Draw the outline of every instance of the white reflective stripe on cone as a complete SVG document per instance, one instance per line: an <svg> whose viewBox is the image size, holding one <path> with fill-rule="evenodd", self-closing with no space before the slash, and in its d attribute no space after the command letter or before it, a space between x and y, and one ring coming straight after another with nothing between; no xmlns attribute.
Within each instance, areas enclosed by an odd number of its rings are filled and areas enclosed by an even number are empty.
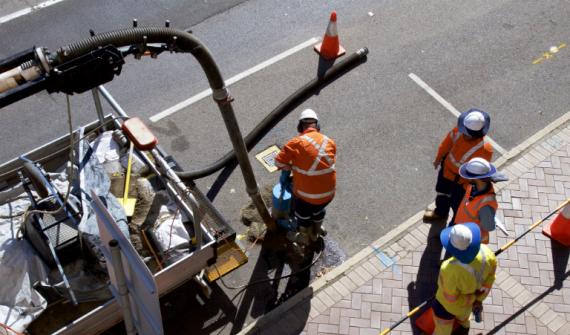
<svg viewBox="0 0 570 335"><path fill-rule="evenodd" d="M336 22L332 21L330 21L327 27L327 31L326 33L328 36L335 37L338 35L337 29Z"/></svg>

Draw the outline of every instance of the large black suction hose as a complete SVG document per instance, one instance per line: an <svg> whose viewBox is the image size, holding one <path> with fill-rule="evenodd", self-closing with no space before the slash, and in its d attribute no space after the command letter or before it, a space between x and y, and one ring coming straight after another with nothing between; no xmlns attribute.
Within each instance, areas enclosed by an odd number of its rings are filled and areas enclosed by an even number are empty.
<svg viewBox="0 0 570 335"><path fill-rule="evenodd" d="M299 89L291 95L278 106L259 123L244 139L248 152L273 128L285 117L293 110L304 102L317 92L335 80L367 60L368 48L361 48L326 71L323 75L312 80ZM181 172L177 172L178 176L183 180L194 180L208 176L227 166L233 166L237 163L236 156L234 151L230 151L220 159L206 168L197 171Z"/></svg>
<svg viewBox="0 0 570 335"><path fill-rule="evenodd" d="M72 44L62 47L58 50L55 65L58 65L66 61L73 59L104 46L109 45L113 45L117 48L132 45L150 43L166 43L173 46L173 50L179 52L189 52L197 59L205 73L209 82L210 87L214 90L224 88L224 82L220 72L209 50L197 39L189 33L171 28L161 27L136 27L102 33Z"/></svg>
<svg viewBox="0 0 570 335"><path fill-rule="evenodd" d="M217 104L227 129L235 153L240 165L246 186L246 190L259 212L264 222L268 225L273 225L274 222L260 194L242 135L231 104L231 100L218 67L209 51L202 43L189 33L165 27L142 27L114 31L100 34L59 49L57 53L56 63L76 58L100 47L112 45L118 48L133 45L143 45L149 43L167 43L173 51L191 53L198 61L207 77L210 87L213 92L212 97Z"/></svg>

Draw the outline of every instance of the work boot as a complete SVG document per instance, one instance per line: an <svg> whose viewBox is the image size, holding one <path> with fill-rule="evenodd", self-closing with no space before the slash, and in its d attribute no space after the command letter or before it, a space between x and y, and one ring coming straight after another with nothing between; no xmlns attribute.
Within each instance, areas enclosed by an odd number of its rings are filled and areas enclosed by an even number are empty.
<svg viewBox="0 0 570 335"><path fill-rule="evenodd" d="M305 253L305 245L303 245L295 242L291 244L291 246L293 251L297 257L304 257Z"/></svg>
<svg viewBox="0 0 570 335"><path fill-rule="evenodd" d="M319 235L323 237L327 235L327 232L324 226L323 221L324 220L319 220L321 221L315 221L315 223L313 227L313 232L314 230L315 234Z"/></svg>
<svg viewBox="0 0 570 335"><path fill-rule="evenodd" d="M448 216L447 215L443 216L440 215L435 212L435 210L428 209L424 212L423 221L426 222L436 222L447 221Z"/></svg>
<svg viewBox="0 0 570 335"><path fill-rule="evenodd" d="M289 231L287 232L286 237L290 242L297 243L304 246L308 244L309 240L309 234L306 228L304 229L300 229L300 231L299 232Z"/></svg>

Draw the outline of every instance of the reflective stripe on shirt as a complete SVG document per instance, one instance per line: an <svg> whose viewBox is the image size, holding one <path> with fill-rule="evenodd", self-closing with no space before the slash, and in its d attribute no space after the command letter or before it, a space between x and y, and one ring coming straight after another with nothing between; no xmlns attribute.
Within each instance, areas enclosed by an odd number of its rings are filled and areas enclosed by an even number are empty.
<svg viewBox="0 0 570 335"><path fill-rule="evenodd" d="M335 170L334 163L330 157L325 152L329 139L327 136L323 135L323 141L320 145L312 138L306 134L301 137L311 144L318 152L317 156L310 169L308 170L296 169L301 173L308 175L320 175L330 173ZM322 158L323 158L328 162L331 167L327 169L317 170L317 167ZM324 170L326 172L320 172Z"/></svg>
<svg viewBox="0 0 570 335"><path fill-rule="evenodd" d="M452 130L450 136L452 140L453 145L454 144L455 144L461 135L462 134L458 131L454 135Z"/></svg>
<svg viewBox="0 0 570 335"><path fill-rule="evenodd" d="M481 255L482 259L481 266L481 270L476 272L475 268L468 264L465 264L456 259L452 261L452 263L460 265L462 267L474 276L477 282L477 290L480 290L483 286L484 275L486 259L485 253L480 250L479 252Z"/></svg>
<svg viewBox="0 0 570 335"><path fill-rule="evenodd" d="M477 209L481 207L481 204L483 204L487 202L490 202L495 200L495 196L493 195L488 195L479 199L474 203L472 208L476 208ZM466 204L465 208L464 206L464 211L465 213L471 220L478 221L478 213L475 213L475 215L471 215L473 214L468 210L467 203Z"/></svg>
<svg viewBox="0 0 570 335"><path fill-rule="evenodd" d="M330 168L318 170L305 170L298 168L300 167L294 166L292 167L294 171L308 176L315 176L327 174L331 173L335 171L335 167L333 164Z"/></svg>
<svg viewBox="0 0 570 335"><path fill-rule="evenodd" d="M449 155L449 158L452 164L456 166L458 168L467 161L468 161L475 152L481 148L482 148L485 143L485 142L484 138L483 140L469 150L463 155L459 161L458 162L451 152Z"/></svg>
<svg viewBox="0 0 570 335"><path fill-rule="evenodd" d="M335 192L335 190L323 193L317 194L315 194L307 193L297 189L296 192L300 195L306 198L311 199L319 199L328 197L334 194Z"/></svg>

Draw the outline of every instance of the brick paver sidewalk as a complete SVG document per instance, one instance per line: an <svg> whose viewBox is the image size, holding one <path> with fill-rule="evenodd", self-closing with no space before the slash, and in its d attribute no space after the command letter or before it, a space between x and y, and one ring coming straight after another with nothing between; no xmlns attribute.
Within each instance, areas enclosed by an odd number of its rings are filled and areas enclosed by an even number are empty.
<svg viewBox="0 0 570 335"><path fill-rule="evenodd" d="M439 265L442 249L438 234L444 225L430 225L420 222L422 213L418 213L389 236L385 236L274 310L243 330L243 334L377 334L435 293ZM542 235L540 226L500 255L496 281L491 294L484 303L483 323L472 322L472 333L501 334L570 334L570 292L567 268L570 251ZM498 214L511 235L507 237L499 231L492 233L490 246L496 250L546 216L570 196L570 126L567 121L570 117L568 112L563 118L499 159L496 163L510 178L509 182L496 184L499 206ZM390 334L420 334L407 320Z"/></svg>

